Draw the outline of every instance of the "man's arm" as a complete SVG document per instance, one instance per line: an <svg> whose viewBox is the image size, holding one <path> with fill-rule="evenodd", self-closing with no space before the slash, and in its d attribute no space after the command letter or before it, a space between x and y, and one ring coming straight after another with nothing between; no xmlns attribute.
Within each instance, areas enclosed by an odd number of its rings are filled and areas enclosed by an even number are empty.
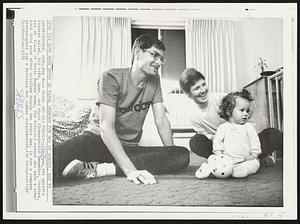
<svg viewBox="0 0 300 224"><path fill-rule="evenodd" d="M136 169L136 168L129 158L124 150L122 145L116 133L115 128L115 109L116 108L102 104L100 106L99 118L100 116L100 127L102 140L109 150L113 157L128 179L138 184L141 182L145 184L151 184L156 183L155 178L149 172L144 170L142 171Z"/></svg>
<svg viewBox="0 0 300 224"><path fill-rule="evenodd" d="M170 124L165 112L165 108L163 104L161 103L156 103L152 105L152 107L155 123L159 134L164 146L173 146L174 144L172 136L172 133Z"/></svg>

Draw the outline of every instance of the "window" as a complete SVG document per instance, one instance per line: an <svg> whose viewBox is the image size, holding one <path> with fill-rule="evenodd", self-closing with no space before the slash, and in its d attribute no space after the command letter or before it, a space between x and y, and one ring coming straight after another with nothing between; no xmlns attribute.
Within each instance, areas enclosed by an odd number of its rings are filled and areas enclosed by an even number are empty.
<svg viewBox="0 0 300 224"><path fill-rule="evenodd" d="M183 29L177 30L179 29L172 29L154 28L150 29L144 28L136 28L132 27L132 46L134 41L139 35L147 33L157 37L163 41L167 50L165 51L164 56L167 62L161 66L161 70L160 72L162 80L162 85L165 91L171 91L175 88L178 88L178 80L179 76L186 66L185 43L185 32Z"/></svg>

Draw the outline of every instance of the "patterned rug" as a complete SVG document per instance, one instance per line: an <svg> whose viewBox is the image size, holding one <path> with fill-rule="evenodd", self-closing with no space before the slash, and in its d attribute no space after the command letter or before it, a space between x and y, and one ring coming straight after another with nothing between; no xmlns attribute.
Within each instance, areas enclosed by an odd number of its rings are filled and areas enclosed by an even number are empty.
<svg viewBox="0 0 300 224"><path fill-rule="evenodd" d="M195 178L194 174L201 163L206 160L191 153L191 162L189 167L184 171L177 174L156 176L159 184L153 185L136 185L128 180L124 177L105 177L88 180L73 180L56 184L53 190L53 203L56 205L99 205L130 206L225 206L248 207L283 207L283 165L281 160L271 167L261 167L257 174L248 177L244 179L236 179L232 178L224 179L219 179L211 178L200 180Z"/></svg>

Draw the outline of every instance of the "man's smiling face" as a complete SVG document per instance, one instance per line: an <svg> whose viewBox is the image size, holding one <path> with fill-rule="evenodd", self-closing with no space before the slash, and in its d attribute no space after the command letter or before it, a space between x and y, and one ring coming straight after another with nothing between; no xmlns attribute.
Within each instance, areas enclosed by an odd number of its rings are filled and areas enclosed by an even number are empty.
<svg viewBox="0 0 300 224"><path fill-rule="evenodd" d="M163 55L163 50L161 50L153 46L151 48L145 49L140 49L140 51L138 53L137 59L137 63L139 68L144 74L149 75L157 75L158 73L159 68L163 63L164 62Z"/></svg>

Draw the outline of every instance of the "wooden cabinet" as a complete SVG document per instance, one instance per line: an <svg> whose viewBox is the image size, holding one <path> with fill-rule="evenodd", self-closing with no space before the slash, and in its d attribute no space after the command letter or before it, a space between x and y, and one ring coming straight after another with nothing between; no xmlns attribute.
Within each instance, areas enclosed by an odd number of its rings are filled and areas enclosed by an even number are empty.
<svg viewBox="0 0 300 224"><path fill-rule="evenodd" d="M257 132L259 132L266 128L270 127L270 123L268 105L267 81L267 77L261 77L244 87L245 89L249 91L252 96L254 97L253 106L253 112L252 119L255 121L256 127Z"/></svg>
<svg viewBox="0 0 300 224"><path fill-rule="evenodd" d="M280 129L278 130L283 130L283 108L282 104L283 96L283 70L278 70L274 75L270 76L263 76L257 79L244 87L244 88L248 90L255 99L254 100L253 105L254 113L252 117L256 124L256 128L258 132L259 132L266 128L273 127Z"/></svg>

